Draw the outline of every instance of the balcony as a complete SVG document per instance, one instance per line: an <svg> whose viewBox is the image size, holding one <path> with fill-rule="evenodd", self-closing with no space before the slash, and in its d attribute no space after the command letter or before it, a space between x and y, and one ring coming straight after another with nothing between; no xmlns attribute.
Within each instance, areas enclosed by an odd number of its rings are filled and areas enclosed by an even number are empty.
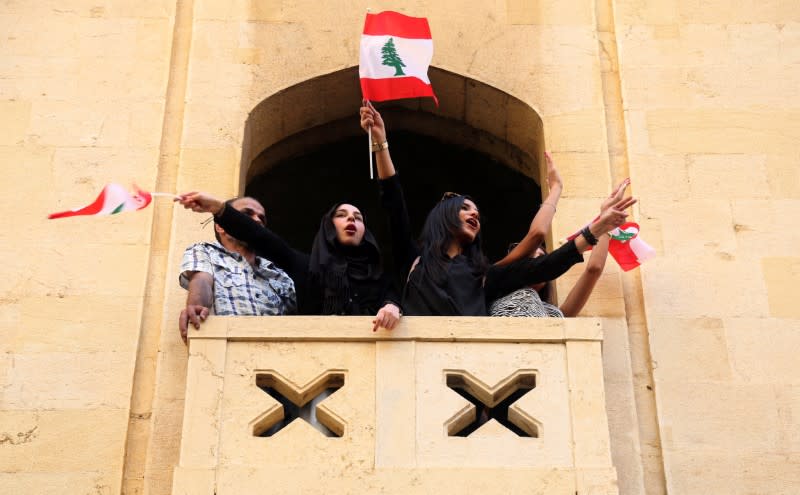
<svg viewBox="0 0 800 495"><path fill-rule="evenodd" d="M180 461L173 480L173 494L231 495L245 493L482 493L617 494L616 473L611 462L601 363L602 328L599 318L558 319L405 317L396 331L371 332L371 317L211 317L199 332L191 331Z"/></svg>

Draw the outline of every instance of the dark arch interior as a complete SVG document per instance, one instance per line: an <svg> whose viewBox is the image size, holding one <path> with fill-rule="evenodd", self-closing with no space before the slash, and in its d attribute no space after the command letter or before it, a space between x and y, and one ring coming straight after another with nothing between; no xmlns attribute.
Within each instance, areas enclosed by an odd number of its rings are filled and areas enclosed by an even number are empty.
<svg viewBox="0 0 800 495"><path fill-rule="evenodd" d="M403 183L413 228L418 233L430 208L439 200L445 190L473 196L481 211L484 251L492 262L505 255L507 243L523 238L541 200L541 191L535 181L487 154L410 131L399 130L390 133L390 151ZM335 203L345 201L355 204L365 213L367 225L381 244L388 259L392 258L388 225L379 202L377 182L369 180L367 144L366 135L344 137L336 142L321 144L306 153L284 159L250 180L244 193L260 200L266 208L269 227L300 251L309 251L323 214Z"/></svg>

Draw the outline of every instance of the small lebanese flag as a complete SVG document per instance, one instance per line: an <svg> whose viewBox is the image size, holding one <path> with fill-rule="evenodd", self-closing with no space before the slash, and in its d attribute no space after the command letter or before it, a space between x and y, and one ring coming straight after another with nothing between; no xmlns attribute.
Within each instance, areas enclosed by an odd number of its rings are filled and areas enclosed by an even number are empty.
<svg viewBox="0 0 800 495"><path fill-rule="evenodd" d="M631 222L627 222L609 232L610 239L608 249L609 253L615 260L623 271L628 271L639 266L643 262L655 257L655 250L644 241L638 237L640 227L637 223ZM573 240L581 233L580 230L566 238L568 240Z"/></svg>
<svg viewBox="0 0 800 495"><path fill-rule="evenodd" d="M619 265L623 271L628 271L639 266L643 262L655 257L655 250L639 237L639 224L632 222L628 222L623 224L609 233L611 238L609 242L609 252Z"/></svg>
<svg viewBox="0 0 800 495"><path fill-rule="evenodd" d="M360 61L359 72L363 98L369 100L378 101L431 96L438 107L438 100L434 93L427 73L433 54L433 42L427 19L407 16L393 11L385 11L377 14L367 14L360 46Z"/></svg>
<svg viewBox="0 0 800 495"><path fill-rule="evenodd" d="M110 183L105 186L95 201L86 207L50 214L47 218L52 219L75 216L98 215L111 215L127 211L134 211L142 209L149 205L152 200L152 194L142 190L134 185L135 193L129 193L127 189L118 184Z"/></svg>

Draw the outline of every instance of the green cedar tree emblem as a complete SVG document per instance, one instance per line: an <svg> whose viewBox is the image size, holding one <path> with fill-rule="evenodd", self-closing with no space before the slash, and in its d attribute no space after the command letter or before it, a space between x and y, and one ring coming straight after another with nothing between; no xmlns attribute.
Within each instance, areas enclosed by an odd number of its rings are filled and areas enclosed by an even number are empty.
<svg viewBox="0 0 800 495"><path fill-rule="evenodd" d="M613 239L624 243L636 236L637 232L632 232L621 230L616 234L612 234L609 236Z"/></svg>
<svg viewBox="0 0 800 495"><path fill-rule="evenodd" d="M381 50L382 54L382 65L394 67L396 71L394 76L404 76L405 74L402 69L405 65L402 60L398 55L392 38L390 38L383 46Z"/></svg>

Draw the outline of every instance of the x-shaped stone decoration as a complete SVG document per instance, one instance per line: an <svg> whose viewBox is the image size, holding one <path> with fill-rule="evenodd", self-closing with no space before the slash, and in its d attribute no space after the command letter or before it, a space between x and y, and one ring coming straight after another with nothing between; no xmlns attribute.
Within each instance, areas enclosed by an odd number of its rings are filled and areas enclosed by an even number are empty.
<svg viewBox="0 0 800 495"><path fill-rule="evenodd" d="M251 421L253 435L269 437L277 433L297 418L303 419L326 436L341 437L344 433L345 422L320 403L343 386L345 381L345 374L343 370L327 370L302 387L298 386L274 370L256 372L256 385L280 403L268 409Z"/></svg>
<svg viewBox="0 0 800 495"><path fill-rule="evenodd" d="M492 418L519 436L539 438L541 430L541 423L521 409L516 403L520 398L535 388L537 371L531 370L519 370L500 381L494 387L490 387L470 373L462 370L445 370L446 385L471 403L444 423L449 436L468 436Z"/></svg>

